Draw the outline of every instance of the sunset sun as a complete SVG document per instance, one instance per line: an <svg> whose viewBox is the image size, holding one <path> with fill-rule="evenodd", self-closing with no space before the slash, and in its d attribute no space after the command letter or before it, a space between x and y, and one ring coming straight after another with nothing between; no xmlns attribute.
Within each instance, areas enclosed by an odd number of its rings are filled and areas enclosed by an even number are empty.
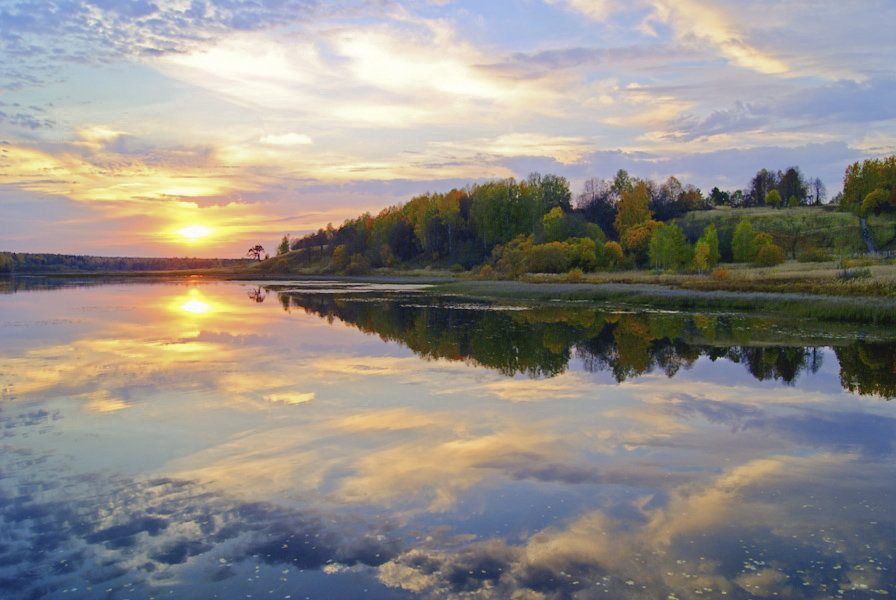
<svg viewBox="0 0 896 600"><path fill-rule="evenodd" d="M210 235L212 231L209 227L202 225L189 225L191 226L186 226L177 230L177 234L183 237L186 241L195 242L204 238Z"/></svg>

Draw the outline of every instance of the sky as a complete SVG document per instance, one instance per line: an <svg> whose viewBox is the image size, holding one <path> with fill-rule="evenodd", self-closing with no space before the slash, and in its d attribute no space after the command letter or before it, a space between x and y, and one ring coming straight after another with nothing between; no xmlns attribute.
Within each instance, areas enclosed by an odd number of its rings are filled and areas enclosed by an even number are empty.
<svg viewBox="0 0 896 600"><path fill-rule="evenodd" d="M258 242L272 252L283 235L295 236L409 200L415 195L493 179L551 173L567 177L576 196L590 177L611 178L619 168L659 182L672 175L705 191L744 189L757 170L797 166L809 178L821 177L831 197L841 188L844 168L853 161L896 154L896 4L890 0L711 1L707 0L404 0L0 0L0 251L133 256L239 257Z"/></svg>

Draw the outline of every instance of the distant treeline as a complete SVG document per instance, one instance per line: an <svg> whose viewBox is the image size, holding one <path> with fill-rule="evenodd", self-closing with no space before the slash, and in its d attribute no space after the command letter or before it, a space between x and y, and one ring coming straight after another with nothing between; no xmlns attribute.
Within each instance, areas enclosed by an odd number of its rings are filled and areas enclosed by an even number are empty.
<svg viewBox="0 0 896 600"><path fill-rule="evenodd" d="M523 180L508 179L472 184L461 189L418 195L405 204L388 207L375 216L368 213L297 239L283 238L270 268L306 266L358 275L372 268L433 265L461 270L481 265L504 272L506 262L530 272L564 272L570 268L585 271L649 266L661 270L689 269L699 271L711 270L719 260L754 261L765 251L768 265L784 260L786 250L795 258L796 245L786 249L786 241L769 235L748 241L754 248L739 258L732 244L733 231L719 241L716 230L682 231L675 222L687 213L709 210L719 206L785 208L822 205L826 199L825 185L817 178L807 178L795 165L784 170L759 170L743 190L723 191L716 187L708 194L671 176L661 183L632 177L623 169L612 179L588 179L579 195L574 196L565 177L535 173ZM846 178L847 195L837 195L832 204L846 210L856 211L855 197L868 212L896 208L890 205L894 158L851 166ZM291 256L291 265L275 259L297 251L300 261ZM862 198L873 191L867 203Z"/></svg>
<svg viewBox="0 0 896 600"><path fill-rule="evenodd" d="M106 257L71 255L31 253L0 252L0 274L19 273L78 273L101 272L146 271L165 271L230 267L246 263L243 259L162 258L116 257Z"/></svg>

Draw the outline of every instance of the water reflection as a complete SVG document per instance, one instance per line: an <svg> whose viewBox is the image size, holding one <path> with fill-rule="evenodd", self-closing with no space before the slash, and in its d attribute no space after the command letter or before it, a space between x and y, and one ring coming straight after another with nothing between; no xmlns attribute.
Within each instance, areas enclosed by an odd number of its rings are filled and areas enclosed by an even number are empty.
<svg viewBox="0 0 896 600"><path fill-rule="evenodd" d="M0 587L5 597L512 598L891 597L896 591L893 562L896 422L891 403L878 401L892 386L893 352L885 336L858 342L858 331L804 323L798 331L769 318L632 313L581 306L528 309L473 304L392 290L320 287L278 295L279 302L256 302L257 285L179 283L82 288L2 295L0 366ZM181 308L194 300L210 308L199 313Z"/></svg>
<svg viewBox="0 0 896 600"><path fill-rule="evenodd" d="M758 317L649 312L636 313L580 307L546 307L523 310L518 307L494 307L487 303L461 303L442 299L426 305L406 297L354 299L336 294L280 292L280 304L286 309L299 308L330 320L336 318L389 341L399 341L419 355L433 359L466 360L495 369L508 376L553 377L566 371L573 356L582 360L585 369L592 372L609 371L618 383L659 370L672 379L682 368L688 369L701 357L741 364L758 381L774 380L793 385L802 373L815 374L823 366L822 346L833 346L841 368L841 378L844 388L857 393L878 395L888 399L896 396L896 340L842 343L848 332L836 337L804 323L790 329L781 321ZM806 340L820 345L807 347Z"/></svg>

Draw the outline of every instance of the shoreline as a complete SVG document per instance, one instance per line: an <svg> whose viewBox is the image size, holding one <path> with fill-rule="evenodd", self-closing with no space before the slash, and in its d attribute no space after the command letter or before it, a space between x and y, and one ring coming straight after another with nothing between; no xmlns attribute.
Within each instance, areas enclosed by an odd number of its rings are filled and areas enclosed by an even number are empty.
<svg viewBox="0 0 896 600"><path fill-rule="evenodd" d="M250 273L215 270L192 270L194 271L15 274L11 279L71 281L81 279L99 283L103 280L118 281L160 279L188 280L193 279L256 282L260 285L274 287L279 283L319 281L389 284L412 284L432 286L426 290L431 293L471 298L510 300L522 303L568 302L573 303L617 303L641 309L651 308L672 310L757 312L805 318L890 325L896 324L896 297L867 295L835 295L786 291L729 290L721 284L714 289L702 289L657 282L572 282L552 280L529 281L509 280L477 280L445 274L427 274L317 275L282 273Z"/></svg>

